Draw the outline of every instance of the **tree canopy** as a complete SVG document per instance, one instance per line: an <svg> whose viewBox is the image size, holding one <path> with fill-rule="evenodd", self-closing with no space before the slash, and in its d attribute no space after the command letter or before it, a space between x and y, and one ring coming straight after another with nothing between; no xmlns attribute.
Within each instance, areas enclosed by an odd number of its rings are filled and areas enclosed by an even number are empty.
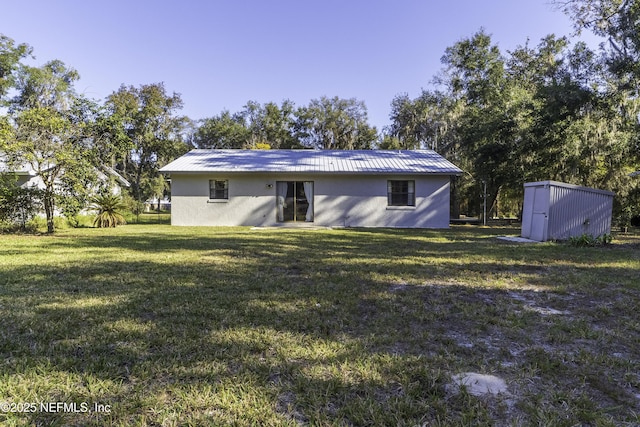
<svg viewBox="0 0 640 427"><path fill-rule="evenodd" d="M139 204L152 197L162 196L162 192L157 184L158 170L165 164L186 152L188 148L184 141L184 131L188 123L187 117L176 115L183 105L179 93L168 94L162 83L137 86L123 86L107 98L106 105L113 119L110 124L114 134L120 135L121 141L119 148L110 154L115 167L131 184L130 192L134 200Z"/></svg>
<svg viewBox="0 0 640 427"><path fill-rule="evenodd" d="M457 203L462 201L464 213L475 214L479 209L478 195L486 184L489 205L494 214L499 212L499 201L508 204L521 199L523 184L528 181L555 180L613 190L624 197L634 188L627 175L635 165L634 148L638 133L637 124L638 98L622 93L616 83L618 78L597 53L581 42L572 45L568 38L549 35L532 48L528 42L510 52L501 52L487 33L482 30L471 37L460 41L447 49L442 59L443 69L435 81L436 90L425 90L414 100L405 94L397 96L392 102L391 125L386 143L404 148L428 147L436 149L470 173L453 185ZM517 214L518 205L506 208Z"/></svg>
<svg viewBox="0 0 640 427"><path fill-rule="evenodd" d="M367 110L364 102L353 99L347 99L322 97L310 101L309 105L296 109L291 101L286 100L279 106L272 102L262 105L254 101L249 101L240 112L233 114L226 110L216 116L202 120L195 133L194 144L201 148L268 148L279 149L302 148L335 149L372 149L377 139L377 130L367 124Z"/></svg>

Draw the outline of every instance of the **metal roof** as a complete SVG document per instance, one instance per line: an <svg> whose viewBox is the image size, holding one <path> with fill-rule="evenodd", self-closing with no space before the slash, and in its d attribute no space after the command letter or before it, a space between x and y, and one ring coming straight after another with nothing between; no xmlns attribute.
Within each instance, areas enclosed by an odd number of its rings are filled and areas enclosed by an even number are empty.
<svg viewBox="0 0 640 427"><path fill-rule="evenodd" d="M561 182L550 180L545 181L529 182L524 184L524 188L531 187L545 187L549 186L554 187L560 187L573 190L577 190L589 192L594 193L598 193L613 196L615 195L615 193L607 190L598 189Z"/></svg>
<svg viewBox="0 0 640 427"><path fill-rule="evenodd" d="M365 174L423 174L456 175L461 174L462 170L432 150L271 150L243 150L195 149L177 159L160 169L161 173L256 173L265 172L300 173Z"/></svg>

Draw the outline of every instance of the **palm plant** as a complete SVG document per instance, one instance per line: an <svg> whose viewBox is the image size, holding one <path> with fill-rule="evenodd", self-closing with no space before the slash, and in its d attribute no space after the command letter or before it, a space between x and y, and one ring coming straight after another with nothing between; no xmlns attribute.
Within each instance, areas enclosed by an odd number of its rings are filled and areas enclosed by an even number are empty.
<svg viewBox="0 0 640 427"><path fill-rule="evenodd" d="M120 196L111 194L106 194L94 198L92 202L94 207L98 212L96 217L94 220L93 225L100 228L116 227L117 225L126 224L125 219L121 212L127 208Z"/></svg>

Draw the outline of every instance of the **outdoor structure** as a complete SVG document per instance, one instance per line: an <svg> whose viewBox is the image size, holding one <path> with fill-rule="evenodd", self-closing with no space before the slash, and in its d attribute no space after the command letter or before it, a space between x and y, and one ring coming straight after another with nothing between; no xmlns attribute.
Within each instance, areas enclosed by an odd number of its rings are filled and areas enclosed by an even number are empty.
<svg viewBox="0 0 640 427"><path fill-rule="evenodd" d="M449 193L450 177L462 173L460 169L432 150L397 151L375 150L200 150L191 151L161 169L171 180L172 225L185 226L193 225L210 226L274 226L286 223L311 224L318 226L387 227L447 228L449 224Z"/></svg>
<svg viewBox="0 0 640 427"><path fill-rule="evenodd" d="M589 235L596 237L611 233L612 206L614 193L607 191L550 181L528 183L524 184L524 200L521 236L535 241L564 240L574 236Z"/></svg>
<svg viewBox="0 0 640 427"><path fill-rule="evenodd" d="M15 180L15 185L19 187L44 189L45 185L42 179L32 165L25 163L13 168L8 165L5 158L0 153L0 173L9 173ZM102 184L107 185L111 193L115 195L121 195L123 188L129 187L130 183L110 166L103 165L94 170L98 181Z"/></svg>

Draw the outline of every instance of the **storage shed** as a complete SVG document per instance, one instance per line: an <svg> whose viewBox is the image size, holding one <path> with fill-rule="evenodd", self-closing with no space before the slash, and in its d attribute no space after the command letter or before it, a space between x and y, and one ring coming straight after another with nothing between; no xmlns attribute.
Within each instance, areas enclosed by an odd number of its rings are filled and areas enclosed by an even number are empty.
<svg viewBox="0 0 640 427"><path fill-rule="evenodd" d="M565 240L571 237L585 234L597 237L610 233L611 229L612 207L614 193L607 191L552 181L543 181L524 184L524 200L521 236L536 241L559 240Z"/></svg>

